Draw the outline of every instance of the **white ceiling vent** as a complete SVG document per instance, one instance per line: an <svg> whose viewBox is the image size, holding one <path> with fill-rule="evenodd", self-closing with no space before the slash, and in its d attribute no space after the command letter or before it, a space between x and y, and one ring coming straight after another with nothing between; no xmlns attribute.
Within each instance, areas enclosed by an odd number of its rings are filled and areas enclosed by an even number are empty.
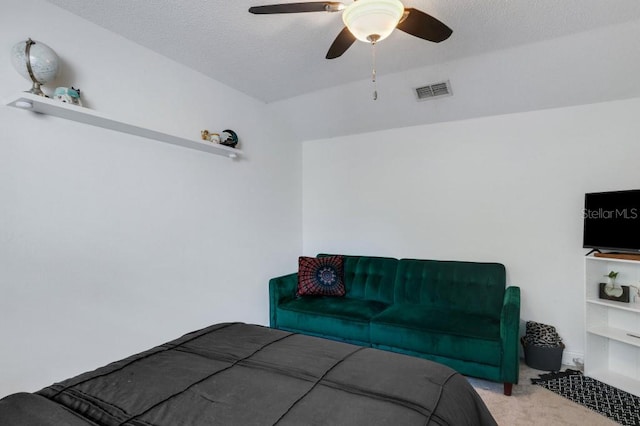
<svg viewBox="0 0 640 426"><path fill-rule="evenodd" d="M430 99L438 97L451 96L452 94L450 83L447 79L447 81L436 83L429 85L421 87L415 89L416 96L418 101Z"/></svg>

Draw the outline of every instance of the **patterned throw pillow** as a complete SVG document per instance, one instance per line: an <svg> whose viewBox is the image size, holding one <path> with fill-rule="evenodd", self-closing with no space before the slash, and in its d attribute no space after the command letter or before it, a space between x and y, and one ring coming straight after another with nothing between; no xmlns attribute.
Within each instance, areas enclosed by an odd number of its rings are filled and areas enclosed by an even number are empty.
<svg viewBox="0 0 640 426"><path fill-rule="evenodd" d="M344 296L345 293L343 260L343 256L329 256L320 258L304 257L299 257L298 283L297 292L297 296Z"/></svg>

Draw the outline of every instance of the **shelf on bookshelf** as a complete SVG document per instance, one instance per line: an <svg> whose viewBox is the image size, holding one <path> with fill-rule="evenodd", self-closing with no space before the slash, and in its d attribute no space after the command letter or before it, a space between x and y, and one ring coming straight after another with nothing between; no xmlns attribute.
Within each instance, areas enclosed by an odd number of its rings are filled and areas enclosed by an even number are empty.
<svg viewBox="0 0 640 426"><path fill-rule="evenodd" d="M587 332L601 336L610 339L634 346L640 347L640 333L633 332L617 328L604 326L591 326L593 327L588 327Z"/></svg>

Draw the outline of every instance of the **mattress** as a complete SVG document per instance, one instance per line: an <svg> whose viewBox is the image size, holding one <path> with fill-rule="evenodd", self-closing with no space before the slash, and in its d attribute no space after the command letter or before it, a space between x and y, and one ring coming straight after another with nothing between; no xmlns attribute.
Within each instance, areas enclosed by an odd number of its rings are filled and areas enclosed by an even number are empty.
<svg viewBox="0 0 640 426"><path fill-rule="evenodd" d="M497 425L485 405L465 377L445 366L415 357L242 323L223 323L190 333L178 339L98 369L52 385L35 393L19 393L0 399L0 424L7 426L52 425L89 426L264 425Z"/></svg>

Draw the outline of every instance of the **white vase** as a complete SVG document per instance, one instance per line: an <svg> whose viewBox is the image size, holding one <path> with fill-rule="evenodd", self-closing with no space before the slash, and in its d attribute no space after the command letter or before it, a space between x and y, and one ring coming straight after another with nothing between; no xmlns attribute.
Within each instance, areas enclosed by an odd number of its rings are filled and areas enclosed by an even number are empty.
<svg viewBox="0 0 640 426"><path fill-rule="evenodd" d="M605 286L604 290L607 295L615 297L619 297L623 294L623 290L622 287L616 285L615 282L615 278L611 277L608 277L607 285Z"/></svg>

